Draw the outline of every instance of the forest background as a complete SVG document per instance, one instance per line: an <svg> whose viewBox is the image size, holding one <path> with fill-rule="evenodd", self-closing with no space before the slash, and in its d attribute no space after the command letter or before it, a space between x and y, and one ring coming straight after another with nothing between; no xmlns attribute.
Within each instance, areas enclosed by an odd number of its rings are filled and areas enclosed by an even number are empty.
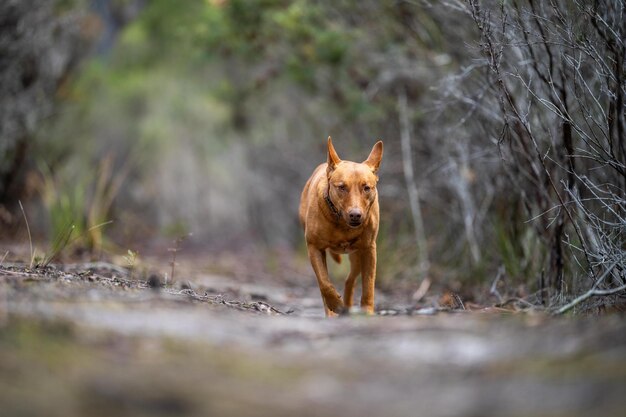
<svg viewBox="0 0 626 417"><path fill-rule="evenodd" d="M151 246L185 237L187 245L209 253L257 251L304 258L303 239L296 215L301 188L315 166L325 160L325 138L331 135L342 159L363 160L376 140L383 139L385 150L378 189L381 205L378 284L381 289L414 287L425 279L471 298L484 293L499 298L505 293L531 304L558 308L576 296L587 295L593 306L621 303L626 290L626 258L625 21L623 1L450 1L155 0L7 0L0 7L0 238L28 242L23 217L28 219L33 240L54 247L69 242L96 259L105 252L150 251Z"/></svg>

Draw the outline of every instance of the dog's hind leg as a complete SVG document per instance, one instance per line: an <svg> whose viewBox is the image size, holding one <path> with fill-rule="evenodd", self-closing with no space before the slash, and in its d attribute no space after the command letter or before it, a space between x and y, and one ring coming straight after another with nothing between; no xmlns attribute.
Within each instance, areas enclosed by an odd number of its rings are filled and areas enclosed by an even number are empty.
<svg viewBox="0 0 626 417"><path fill-rule="evenodd" d="M356 279L361 273L361 267L360 256L357 252L349 254L350 264L350 271L345 281L344 294L344 303L346 308L350 308L353 304L354 286Z"/></svg>

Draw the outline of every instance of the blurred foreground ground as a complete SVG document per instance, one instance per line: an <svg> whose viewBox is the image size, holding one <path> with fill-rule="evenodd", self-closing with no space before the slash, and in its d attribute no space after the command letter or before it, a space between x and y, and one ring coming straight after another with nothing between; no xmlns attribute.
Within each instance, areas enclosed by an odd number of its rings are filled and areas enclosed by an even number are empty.
<svg viewBox="0 0 626 417"><path fill-rule="evenodd" d="M455 311L424 314L367 317L356 315L330 320L322 319L321 303L312 275L306 284L281 280L253 282L232 271L228 274L180 272L180 280L174 285L159 289L150 288L145 277L108 263L58 265L41 270L30 270L22 264L4 262L0 268L0 402L3 416L273 416L622 416L626 405L626 320L620 315L555 319L539 312L509 313L487 309L470 312ZM404 312L406 307L394 304L396 298L382 294L378 301L389 305L387 312Z"/></svg>

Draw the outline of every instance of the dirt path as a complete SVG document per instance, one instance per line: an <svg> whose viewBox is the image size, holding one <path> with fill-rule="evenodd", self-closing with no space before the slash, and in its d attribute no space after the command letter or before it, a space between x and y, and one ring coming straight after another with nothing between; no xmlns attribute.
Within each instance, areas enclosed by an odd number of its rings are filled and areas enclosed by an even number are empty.
<svg viewBox="0 0 626 417"><path fill-rule="evenodd" d="M61 416L223 415L294 416L622 416L626 405L626 321L621 316L555 319L542 314L445 313L366 317L356 315L332 320L323 319L316 288L248 284L209 274L193 276L183 287L151 289L145 281L129 279L127 272L102 264L31 272L22 267L0 267L0 402L3 416L32 415Z"/></svg>

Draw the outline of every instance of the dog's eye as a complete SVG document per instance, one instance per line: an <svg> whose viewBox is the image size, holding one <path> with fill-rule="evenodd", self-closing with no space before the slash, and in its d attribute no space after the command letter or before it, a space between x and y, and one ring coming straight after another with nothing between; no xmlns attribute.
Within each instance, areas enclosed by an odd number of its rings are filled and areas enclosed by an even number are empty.
<svg viewBox="0 0 626 417"><path fill-rule="evenodd" d="M345 184L337 184L336 186L339 191L344 192L345 192L347 188L346 188Z"/></svg>
<svg viewBox="0 0 626 417"><path fill-rule="evenodd" d="M369 185L365 185L363 188L364 192L369 193L371 191L371 187Z"/></svg>

